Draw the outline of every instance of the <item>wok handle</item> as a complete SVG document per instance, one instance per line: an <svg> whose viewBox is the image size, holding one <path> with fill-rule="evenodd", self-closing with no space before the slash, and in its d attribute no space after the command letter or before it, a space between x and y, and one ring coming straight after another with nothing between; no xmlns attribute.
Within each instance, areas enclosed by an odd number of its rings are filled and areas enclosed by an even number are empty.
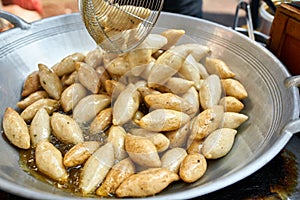
<svg viewBox="0 0 300 200"><path fill-rule="evenodd" d="M294 120L288 123L283 129L282 133L286 134L290 134L292 135L300 132L300 121L299 119L295 119L297 120Z"/></svg>
<svg viewBox="0 0 300 200"><path fill-rule="evenodd" d="M296 76L293 76L286 79L284 83L286 88L295 87L300 87L300 75Z"/></svg>
<svg viewBox="0 0 300 200"><path fill-rule="evenodd" d="M5 11L1 10L0 11L0 18L3 18L10 22L12 24L16 27L23 29L23 30L28 29L31 27L31 24L25 21L21 18L15 15Z"/></svg>
<svg viewBox="0 0 300 200"><path fill-rule="evenodd" d="M240 1L237 6L236 9L235 15L234 19L233 30L237 30L236 29L238 25L239 19L239 13L240 9L241 9L245 10L246 14L246 18L247 24L248 34L249 38L255 41L254 31L252 18L251 13L250 5L246 2L244 1Z"/></svg>
<svg viewBox="0 0 300 200"><path fill-rule="evenodd" d="M296 119L290 122L284 127L283 131L284 133L288 133L292 134L299 133L300 131L300 119ZM286 79L284 82L286 88L296 87L300 87L300 75L296 75L298 76L292 76Z"/></svg>

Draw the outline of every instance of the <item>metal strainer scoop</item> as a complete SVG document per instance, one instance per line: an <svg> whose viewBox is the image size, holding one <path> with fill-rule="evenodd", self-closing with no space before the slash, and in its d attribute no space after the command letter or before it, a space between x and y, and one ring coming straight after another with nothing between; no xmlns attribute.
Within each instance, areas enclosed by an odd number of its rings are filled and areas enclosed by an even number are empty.
<svg viewBox="0 0 300 200"><path fill-rule="evenodd" d="M79 4L82 17L88 32L100 47L110 53L122 53L131 50L140 44L150 32L154 26L158 18L163 5L164 0L79 0Z"/></svg>

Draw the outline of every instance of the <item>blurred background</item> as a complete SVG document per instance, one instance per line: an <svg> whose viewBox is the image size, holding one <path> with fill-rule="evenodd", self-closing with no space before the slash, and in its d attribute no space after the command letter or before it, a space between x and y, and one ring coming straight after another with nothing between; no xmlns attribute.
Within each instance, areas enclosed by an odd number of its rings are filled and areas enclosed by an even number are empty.
<svg viewBox="0 0 300 200"><path fill-rule="evenodd" d="M57 15L70 13L74 12L78 12L77 0L15 0L2 0L1 9L8 11L17 15L24 19L24 20L28 22L32 22L44 18ZM239 0L203 0L202 8L203 14L203 18L225 25L230 26L233 24L235 10Z"/></svg>

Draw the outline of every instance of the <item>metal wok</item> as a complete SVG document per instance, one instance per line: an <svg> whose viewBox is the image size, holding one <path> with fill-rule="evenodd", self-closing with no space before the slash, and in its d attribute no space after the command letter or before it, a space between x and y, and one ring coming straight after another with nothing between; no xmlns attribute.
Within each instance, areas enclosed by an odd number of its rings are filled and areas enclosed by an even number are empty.
<svg viewBox="0 0 300 200"><path fill-rule="evenodd" d="M196 197L213 192L236 182L255 172L271 160L287 143L296 132L300 131L299 108L299 90L295 87L299 82L299 77L292 77L279 60L263 47L257 44L241 34L220 25L203 20L176 14L162 13L156 27L185 29L187 34L195 41L211 47L213 56L223 59L237 75L237 79L241 81L250 95L245 101L245 108L243 112L249 116L249 120L241 126L232 150L226 157L208 163L208 171L200 180L192 184L177 183L173 184L157 196L149 197L147 199L183 199ZM15 24L16 28L0 34L0 117L2 118L5 108L9 106L15 107L16 103L20 97L21 87L26 76L37 68L37 63L42 62L51 66L64 57L75 52L83 52L96 48L95 44L86 31L79 13L59 16L45 19L29 24L16 17L1 12L0 17L4 17ZM62 200L82 198L63 191L36 179L21 169L18 162L19 158L18 150L7 142L2 135L0 142L0 189L17 195L33 199L53 199Z"/></svg>

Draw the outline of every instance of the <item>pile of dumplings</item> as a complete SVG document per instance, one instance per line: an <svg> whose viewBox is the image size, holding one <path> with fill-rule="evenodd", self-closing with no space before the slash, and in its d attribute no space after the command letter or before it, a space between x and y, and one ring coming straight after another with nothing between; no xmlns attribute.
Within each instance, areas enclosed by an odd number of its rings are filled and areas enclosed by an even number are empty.
<svg viewBox="0 0 300 200"><path fill-rule="evenodd" d="M194 43L176 45L184 34L184 30L169 29L159 34L150 34L138 48L120 55L110 54L98 48L85 53L75 53L66 57L50 68L44 64L38 64L38 69L27 77L23 85L22 99L16 104L20 111L9 106L5 111L3 121L4 134L13 145L21 149L34 150L35 154L34 158L38 171L47 177L60 183L66 182L70 177L69 169L76 167L80 174L78 188L82 195L91 195L125 197L144 197L158 194L174 181L192 183L200 179L206 172L209 159L218 159L229 153L234 143L239 126L248 120L248 116L241 113L244 107L243 101L248 95L246 89L235 77L235 73L220 59L211 57L210 47ZM50 135L62 143L71 146L67 152L62 152L50 141Z"/></svg>

